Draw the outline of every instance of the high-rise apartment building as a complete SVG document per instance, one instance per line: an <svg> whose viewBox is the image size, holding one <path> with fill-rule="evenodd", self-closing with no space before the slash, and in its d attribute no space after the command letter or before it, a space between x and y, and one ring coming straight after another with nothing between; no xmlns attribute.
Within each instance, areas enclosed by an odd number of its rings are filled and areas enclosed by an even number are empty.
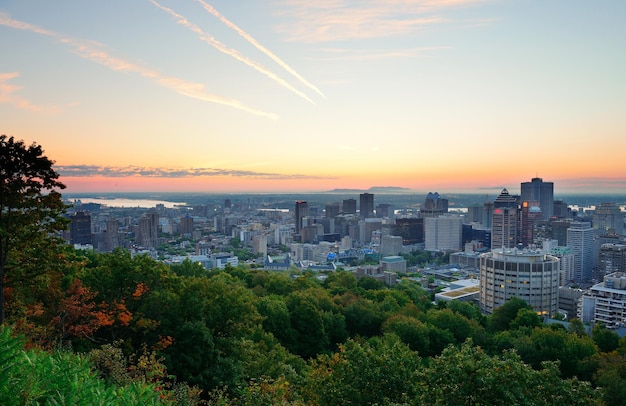
<svg viewBox="0 0 626 406"><path fill-rule="evenodd" d="M180 218L180 234L185 235L190 235L193 233L194 225L194 218L188 215L186 215Z"/></svg>
<svg viewBox="0 0 626 406"><path fill-rule="evenodd" d="M524 300L538 313L552 316L557 312L558 306L559 266L559 259L555 257L536 250L497 249L489 253L482 254L480 258L480 310L486 314L492 314L495 309L501 306L514 297Z"/></svg>
<svg viewBox="0 0 626 406"><path fill-rule="evenodd" d="M374 194L367 193L363 193L359 195L360 199L359 214L361 218L369 218L374 217Z"/></svg>
<svg viewBox="0 0 626 406"><path fill-rule="evenodd" d="M518 204L517 197L509 194L508 189L503 189L494 202L492 217L492 222L491 249L506 248L512 248L516 247L518 240Z"/></svg>
<svg viewBox="0 0 626 406"><path fill-rule="evenodd" d="M626 272L626 245L620 244L607 243L601 245L599 254L598 273L598 279L602 280L606 275L617 272Z"/></svg>
<svg viewBox="0 0 626 406"><path fill-rule="evenodd" d="M119 241L119 235L118 237L119 228L118 223L116 219L109 219L106 221L105 242L105 247L106 251L112 251L116 248L120 246Z"/></svg>
<svg viewBox="0 0 626 406"><path fill-rule="evenodd" d="M583 295L579 312L579 317L583 323L601 323L611 329L622 327L626 325L626 305L626 274L618 272L606 276L603 282L595 285Z"/></svg>
<svg viewBox="0 0 626 406"><path fill-rule="evenodd" d="M546 220L553 216L554 204L554 186L553 182L545 182L540 178L534 178L529 182L521 182L521 191L520 200L523 202L537 202L542 211L543 219Z"/></svg>
<svg viewBox="0 0 626 406"><path fill-rule="evenodd" d="M567 246L571 248L574 257L573 282L580 283L591 281L594 268L596 264L596 244L594 236L594 231L589 222L572 222L570 226L567 230Z"/></svg>
<svg viewBox="0 0 626 406"><path fill-rule="evenodd" d="M295 206L295 233L300 235L302 228L302 221L304 217L308 216L308 205L306 201L296 201Z"/></svg>

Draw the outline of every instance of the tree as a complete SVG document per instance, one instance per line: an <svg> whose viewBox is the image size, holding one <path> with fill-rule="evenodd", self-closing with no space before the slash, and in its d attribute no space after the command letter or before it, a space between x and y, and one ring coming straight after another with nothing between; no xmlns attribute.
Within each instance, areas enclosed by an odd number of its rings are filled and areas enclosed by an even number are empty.
<svg viewBox="0 0 626 406"><path fill-rule="evenodd" d="M363 405L406 404L417 395L415 383L419 378L421 367L421 360L417 353L412 351L394 335L390 334L382 337L375 337L367 341L350 339L342 345L337 353L321 355L311 363L311 372L303 389L306 404L317 405Z"/></svg>
<svg viewBox="0 0 626 406"><path fill-rule="evenodd" d="M490 357L479 347L473 345L472 341L468 340L459 348L450 345L439 357L432 359L428 367L422 371L421 379L417 380L420 390L417 404L442 405L518 405L522 404L543 405L591 405L600 403L600 394L592 388L590 384L576 379L560 379L557 364L550 362L543 363L538 371L525 364L514 351L506 351L500 356Z"/></svg>
<svg viewBox="0 0 626 406"><path fill-rule="evenodd" d="M510 328L510 324L517 316L519 309L533 309L530 305L523 300L516 297L513 297L503 305L495 309L490 318L490 328L492 332L496 332L506 330Z"/></svg>
<svg viewBox="0 0 626 406"><path fill-rule="evenodd" d="M1 134L0 139L0 325L4 324L4 291L6 279L10 274L14 266L10 260L10 253L22 246L27 246L43 239L49 238L50 234L65 228L66 222L62 216L66 208L58 191L66 186L58 181L59 176L52 168L53 162L43 155L42 147L34 143L28 147L21 141Z"/></svg>

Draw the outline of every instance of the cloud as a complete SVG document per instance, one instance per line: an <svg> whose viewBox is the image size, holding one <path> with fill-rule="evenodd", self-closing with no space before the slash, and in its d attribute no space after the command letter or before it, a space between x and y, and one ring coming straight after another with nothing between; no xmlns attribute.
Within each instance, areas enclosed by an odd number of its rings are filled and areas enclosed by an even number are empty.
<svg viewBox="0 0 626 406"><path fill-rule="evenodd" d="M10 84L9 81L20 76L19 72L11 72L7 73L0 73L0 103L7 103L19 109L27 110L35 113L52 114L58 113L62 110L57 106L43 106L35 104L28 100L18 95L17 92L23 88L19 86Z"/></svg>
<svg viewBox="0 0 626 406"><path fill-rule="evenodd" d="M296 78L303 84L311 89L323 97L326 97L318 88L305 79L285 62L283 61L271 51L262 45L250 35L226 18L214 8L203 0L196 0L201 4L204 9L217 18L224 24L236 32L256 48L270 58L280 66L286 70Z"/></svg>
<svg viewBox="0 0 626 406"><path fill-rule="evenodd" d="M450 22L448 18L441 17L436 14L451 8L457 8L483 2L486 0L364 0L357 2L346 0L321 0L313 2L306 0L279 0L275 3L278 16L285 16L288 22L279 25L277 30L292 41L307 42L326 42L359 39L367 39L407 35L423 29L428 26Z"/></svg>
<svg viewBox="0 0 626 406"><path fill-rule="evenodd" d="M288 180L293 179L334 179L334 177L325 177L295 174L287 174L260 172L244 170L211 168L161 168L130 166L121 167L89 165L55 165L55 169L62 177L92 177L96 176L117 178L137 176L153 178L178 178L201 177L230 176L258 179Z"/></svg>
<svg viewBox="0 0 626 406"><path fill-rule="evenodd" d="M256 115L272 119L278 119L277 115L249 107L236 100L226 98L207 92L201 83L190 82L180 78L167 76L156 71L113 56L98 48L94 44L66 37L58 33L23 22L9 18L6 14L0 12L0 24L11 28L29 31L50 37L73 48L73 52L80 57L102 65L114 71L131 72L152 80L156 84L174 91L182 95L200 100L229 106Z"/></svg>
<svg viewBox="0 0 626 406"><path fill-rule="evenodd" d="M242 55L236 50L226 46L196 25L190 22L183 16L177 13L171 9L163 6L154 0L150 0L154 5L177 19L177 23L186 27L198 35L199 39L215 48L221 52L232 57L241 62L249 66L268 77L287 89L311 103L316 104L307 95L295 88L283 79L266 68L261 64L247 57Z"/></svg>
<svg viewBox="0 0 626 406"><path fill-rule="evenodd" d="M417 47L413 48L380 50L376 49L359 49L337 48L326 48L321 50L330 56L319 58L313 58L316 60L330 61L341 60L351 60L358 61L384 59L395 58L402 58L413 57L433 51L445 49L449 49L449 47Z"/></svg>

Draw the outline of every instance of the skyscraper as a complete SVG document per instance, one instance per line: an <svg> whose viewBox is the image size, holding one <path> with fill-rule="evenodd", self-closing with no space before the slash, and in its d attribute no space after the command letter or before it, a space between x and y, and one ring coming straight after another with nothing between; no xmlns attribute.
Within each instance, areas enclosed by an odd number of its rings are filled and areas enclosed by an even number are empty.
<svg viewBox="0 0 626 406"><path fill-rule="evenodd" d="M300 235L302 228L302 219L308 215L308 205L306 201L296 201L295 206L295 233Z"/></svg>
<svg viewBox="0 0 626 406"><path fill-rule="evenodd" d="M357 210L357 207L356 200L351 198L343 200L342 207L342 212L345 214L355 214Z"/></svg>
<svg viewBox="0 0 626 406"><path fill-rule="evenodd" d="M370 218L374 216L374 194L366 193L362 193L360 196L360 205L359 209L361 218Z"/></svg>
<svg viewBox="0 0 626 406"><path fill-rule="evenodd" d="M494 202L492 217L492 230L491 249L504 248L513 248L517 246L518 224L518 205L516 196L510 195L507 189L503 189L501 193Z"/></svg>
<svg viewBox="0 0 626 406"><path fill-rule="evenodd" d="M591 281L593 272L596 262L596 248L594 238L594 231L589 222L573 222L567 230L567 246L571 248L574 256L573 273L573 278L574 282L579 283Z"/></svg>
<svg viewBox="0 0 626 406"><path fill-rule="evenodd" d="M448 215L436 217L428 217L424 219L425 250L460 250L462 243L462 235L463 217L456 215Z"/></svg>
<svg viewBox="0 0 626 406"><path fill-rule="evenodd" d="M521 192L520 199L523 203L525 201L533 204L537 202L543 213L543 219L547 220L553 216L554 204L554 194L553 192L554 186L553 182L545 182L540 178L534 178L529 182L521 182Z"/></svg>
<svg viewBox="0 0 626 406"><path fill-rule="evenodd" d="M112 251L119 246L118 229L119 229L117 219L109 219L106 221L105 242L105 247L106 251Z"/></svg>
<svg viewBox="0 0 626 406"><path fill-rule="evenodd" d="M440 197L440 196L437 192L433 193L429 192L426 197L424 202L420 209L420 213L422 218L437 217L448 212L448 200Z"/></svg>
<svg viewBox="0 0 626 406"><path fill-rule="evenodd" d="M623 236L624 228L624 215L615 203L602 203L601 205L596 207L593 216L593 228L602 232L606 232L612 229L618 236Z"/></svg>
<svg viewBox="0 0 626 406"><path fill-rule="evenodd" d="M81 211L77 211L74 215L70 217L70 243L73 244L82 244L80 245L92 244L91 223L91 215L87 212Z"/></svg>
<svg viewBox="0 0 626 406"><path fill-rule="evenodd" d="M521 242L525 248L534 243L534 233L535 225L539 223L543 218L541 209L537 206L533 205L526 201L522 202L520 225L521 233Z"/></svg>

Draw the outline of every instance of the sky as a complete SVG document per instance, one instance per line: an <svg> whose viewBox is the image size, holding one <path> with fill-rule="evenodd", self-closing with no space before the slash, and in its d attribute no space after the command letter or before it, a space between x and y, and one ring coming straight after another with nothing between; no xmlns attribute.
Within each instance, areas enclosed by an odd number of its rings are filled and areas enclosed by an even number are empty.
<svg viewBox="0 0 626 406"><path fill-rule="evenodd" d="M42 146L70 192L317 192L339 188L362 189L378 186L401 187L416 191L471 192L506 187L513 190L536 176L555 183L555 192L626 192L626 1L546 0L180 0L90 1L0 0L0 133Z"/></svg>

